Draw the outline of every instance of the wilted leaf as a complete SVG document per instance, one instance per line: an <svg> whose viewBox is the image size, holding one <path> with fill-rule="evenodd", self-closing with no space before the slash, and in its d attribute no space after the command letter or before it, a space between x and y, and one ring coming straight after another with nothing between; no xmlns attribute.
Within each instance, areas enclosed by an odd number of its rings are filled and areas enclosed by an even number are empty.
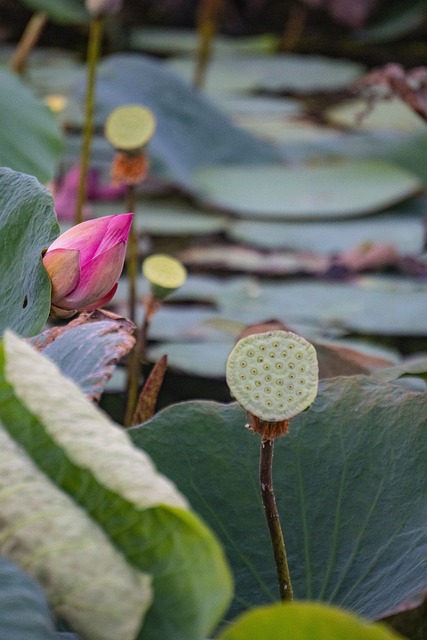
<svg viewBox="0 0 427 640"><path fill-rule="evenodd" d="M65 376L72 379L88 397L95 400L99 399L106 383L111 377L115 366L132 348L135 342L133 335L136 326L125 318L113 317L101 311L97 311L89 315L84 313L66 325L52 328L33 338L30 342L38 350L55 362Z"/></svg>
<svg viewBox="0 0 427 640"><path fill-rule="evenodd" d="M381 68L376 69L368 74L357 83L356 90L365 96L371 108L376 101L398 97L403 101L427 122L427 67L419 67L406 71L400 64L388 64Z"/></svg>
<svg viewBox="0 0 427 640"><path fill-rule="evenodd" d="M150 373L140 393L134 415L132 419L132 426L143 423L154 415L158 397L164 378L167 368L167 356L163 355L155 364Z"/></svg>

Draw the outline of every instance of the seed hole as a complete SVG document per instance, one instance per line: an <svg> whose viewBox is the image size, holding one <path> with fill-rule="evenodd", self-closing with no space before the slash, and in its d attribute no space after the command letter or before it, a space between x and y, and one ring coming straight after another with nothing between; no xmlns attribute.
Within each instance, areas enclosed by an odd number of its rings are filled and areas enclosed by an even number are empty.
<svg viewBox="0 0 427 640"><path fill-rule="evenodd" d="M25 295L24 300L22 306L23 310L24 309L28 306L28 297L29 296Z"/></svg>

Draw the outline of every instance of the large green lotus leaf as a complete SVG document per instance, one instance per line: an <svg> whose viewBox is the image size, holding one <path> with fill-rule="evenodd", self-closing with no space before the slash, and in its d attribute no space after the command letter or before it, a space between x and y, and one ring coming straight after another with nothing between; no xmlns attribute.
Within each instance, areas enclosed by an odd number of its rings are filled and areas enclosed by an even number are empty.
<svg viewBox="0 0 427 640"><path fill-rule="evenodd" d="M0 552L15 561L41 583L56 615L63 619L88 640L133 640L138 632L144 615L151 602L151 578L131 566L117 548L113 546L105 532L69 497L55 486L16 443L0 423L0 465L1 525Z"/></svg>
<svg viewBox="0 0 427 640"><path fill-rule="evenodd" d="M59 229L54 211L52 198L47 189L41 186L35 178L0 167L0 335L7 327L24 336L34 335L41 329L48 317L50 308L51 288L50 281L41 261L42 250L48 247L59 234Z"/></svg>
<svg viewBox="0 0 427 640"><path fill-rule="evenodd" d="M21 81L16 75L4 70L0 70L0 108L2 116L2 125L0 131L0 165L36 176L42 182L46 182L54 177L60 153L62 149L62 137L54 116L50 111Z"/></svg>
<svg viewBox="0 0 427 640"><path fill-rule="evenodd" d="M233 125L230 120L205 97L191 88L171 71L165 64L137 54L115 54L104 59L98 69L96 92L96 119L102 127L111 110L124 104L143 104L156 114L157 127L149 146L153 172L188 188L193 188L192 173L199 165L227 162L250 164L257 162L277 162L280 154L274 147ZM82 79L77 93L83 99L85 84Z"/></svg>
<svg viewBox="0 0 427 640"><path fill-rule="evenodd" d="M230 224L227 234L234 240L267 249L289 248L299 251L311 251L323 254L331 254L341 252L361 244L372 243L392 243L402 255L419 255L424 249L423 231L423 222L421 218L412 216L384 214L364 219L314 222L268 221L238 220Z"/></svg>
<svg viewBox="0 0 427 640"><path fill-rule="evenodd" d="M87 399L72 381L62 376L57 367L25 342L8 332L3 339L0 368L0 418L10 435L43 474L77 504L121 552L131 566L152 576L154 599L138 638L142 640L199 640L207 635L223 613L230 600L231 584L229 572L221 549L213 535L188 507L187 501L169 480L157 472L147 455L133 446L126 432L114 424Z"/></svg>
<svg viewBox="0 0 427 640"><path fill-rule="evenodd" d="M39 585L26 573L16 565L3 557L0 560L0 625L2 636L8 640L55 640L53 622L43 593Z"/></svg>
<svg viewBox="0 0 427 640"><path fill-rule="evenodd" d="M47 14L49 19L60 24L74 23L78 24L90 21L89 20L89 15L85 8L84 0L23 0L23 3L35 11L39 12L43 12Z"/></svg>
<svg viewBox="0 0 427 640"><path fill-rule="evenodd" d="M218 57L211 62L208 70L206 82L206 92L210 95L260 90L301 93L311 93L315 91L328 91L340 89L355 81L363 72L363 66L346 60L329 59L324 57L292 54L271 56L252 56L248 55L228 57L222 56ZM172 59L168 64L173 70L188 82L192 81L195 61L183 58Z"/></svg>
<svg viewBox="0 0 427 640"><path fill-rule="evenodd" d="M306 219L343 218L369 214L396 204L420 191L421 183L412 173L378 160L343 160L339 162L325 162L316 166L298 166L262 165L246 167L236 165L203 167L194 173L200 200L245 217L256 218L268 217Z"/></svg>
<svg viewBox="0 0 427 640"><path fill-rule="evenodd" d="M405 389L394 384L376 383L368 378L356 376L336 378L321 383L319 394L312 407L292 420L289 435L276 441L274 463L275 492L282 521L291 574L297 598L319 600L336 604L370 619L380 617L410 596L422 592L426 585L427 511L427 480L425 472L427 451L427 395ZM244 427L247 421L245 411L235 404L226 405L205 401L192 401L166 408L142 426L131 429L130 434L135 443L150 454L160 469L171 477L222 540L237 582L233 612L279 599L270 540L261 502L258 480L259 438Z"/></svg>
<svg viewBox="0 0 427 640"><path fill-rule="evenodd" d="M316 640L323 638L330 640L381 640L397 640L402 637L381 624L369 624L348 613L337 608L314 603L300 603L294 602L284 606L279 604L258 608L242 616L238 619L219 636L219 640L258 640L263 637L272 640Z"/></svg>

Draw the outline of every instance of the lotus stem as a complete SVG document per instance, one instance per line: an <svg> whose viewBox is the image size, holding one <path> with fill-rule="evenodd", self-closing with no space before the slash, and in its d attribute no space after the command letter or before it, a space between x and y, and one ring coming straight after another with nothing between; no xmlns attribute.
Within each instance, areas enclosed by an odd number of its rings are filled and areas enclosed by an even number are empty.
<svg viewBox="0 0 427 640"><path fill-rule="evenodd" d="M198 33L198 43L196 64L193 81L193 87L200 90L204 85L206 70L211 58L212 50L212 45L217 28L218 17L222 4L222 0L201 0L199 9L199 13L197 29Z"/></svg>
<svg viewBox="0 0 427 640"><path fill-rule="evenodd" d="M29 56L29 55L39 40L42 32L48 20L47 14L43 12L36 12L30 19L22 35L10 61L10 67L12 71L18 74L22 74Z"/></svg>
<svg viewBox="0 0 427 640"><path fill-rule="evenodd" d="M103 18L96 18L90 21L87 61L87 78L85 104L85 117L82 147L80 161L80 171L75 214L75 225L83 221L83 207L86 200L87 190L87 177L89 169L91 146L93 131L93 123L95 92L96 71L101 48L103 28Z"/></svg>
<svg viewBox="0 0 427 640"><path fill-rule="evenodd" d="M271 539L276 567L280 595L281 601L293 601L293 590L289 570L285 545L278 511L274 493L272 474L272 470L274 447L274 440L262 438L260 448L260 462L259 473L262 501Z"/></svg>
<svg viewBox="0 0 427 640"><path fill-rule="evenodd" d="M139 394L141 367L144 360L148 334L149 329L153 315L157 311L159 304L152 296L148 296L145 302L145 309L144 318L140 328L137 331L136 342L134 347L129 356L128 367L127 392L127 401L124 420L124 425L128 427L133 425L133 418L137 404Z"/></svg>

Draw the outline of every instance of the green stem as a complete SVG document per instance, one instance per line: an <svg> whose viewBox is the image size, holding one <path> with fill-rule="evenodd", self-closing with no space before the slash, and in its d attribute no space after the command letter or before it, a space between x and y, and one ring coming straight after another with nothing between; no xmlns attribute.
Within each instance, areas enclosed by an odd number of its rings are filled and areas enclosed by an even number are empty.
<svg viewBox="0 0 427 640"><path fill-rule="evenodd" d="M274 447L274 440L268 439L262 439L260 451L260 473L259 473L261 492L263 504L272 544L276 567L280 595L281 601L293 601L293 591L290 577L284 540L275 498L274 493L272 475L272 467Z"/></svg>
<svg viewBox="0 0 427 640"><path fill-rule="evenodd" d="M129 286L129 295L128 300L129 310L129 318L135 323L136 316L137 294L137 283L139 250L138 243L138 237L134 218L130 231L128 241L126 261L126 270ZM128 184L126 192L126 211L135 214L135 185Z"/></svg>
<svg viewBox="0 0 427 640"><path fill-rule="evenodd" d="M218 18L223 0L201 0L200 3L197 29L198 33L198 42L196 63L193 80L193 88L201 90L204 84L207 68L212 55L212 48L217 28Z"/></svg>
<svg viewBox="0 0 427 640"><path fill-rule="evenodd" d="M12 71L18 74L22 74L25 68L26 63L31 52L39 40L45 26L48 20L47 14L43 12L36 12L30 19L17 45L10 62L10 67Z"/></svg>
<svg viewBox="0 0 427 640"><path fill-rule="evenodd" d="M103 18L96 18L91 21L90 26L87 59L87 78L85 104L85 117L82 147L80 161L80 171L75 216L75 225L83 221L83 207L86 200L87 182L87 176L89 168L91 145L93 130L94 101L95 91L96 70L101 48L103 28Z"/></svg>

